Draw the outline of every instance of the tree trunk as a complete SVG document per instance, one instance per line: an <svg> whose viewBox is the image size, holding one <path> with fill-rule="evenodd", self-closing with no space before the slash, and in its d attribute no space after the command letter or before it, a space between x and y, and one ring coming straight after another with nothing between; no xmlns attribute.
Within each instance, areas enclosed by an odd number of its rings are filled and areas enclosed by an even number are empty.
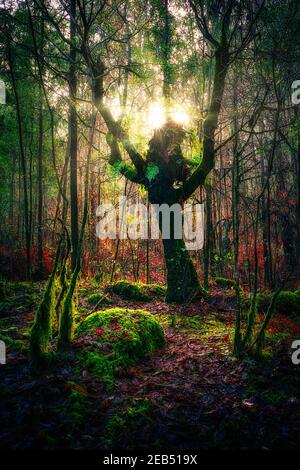
<svg viewBox="0 0 300 470"><path fill-rule="evenodd" d="M196 270L191 258L187 250L183 239L163 239L164 252L167 271L167 288L166 301L170 303L183 303L191 300L196 293L200 291L200 286Z"/></svg>
<svg viewBox="0 0 300 470"><path fill-rule="evenodd" d="M209 286L209 276L211 257L211 249L212 219L212 215L211 196L212 198L211 190L211 186L209 181L205 185L206 198L205 201L206 216L205 221L205 238L203 258L204 280L204 286L207 290Z"/></svg>
<svg viewBox="0 0 300 470"><path fill-rule="evenodd" d="M70 163L70 191L71 213L71 231L72 253L71 261L72 271L75 269L77 261L78 243L79 238L78 229L78 208L77 185L77 125L76 102L77 79L76 76L76 48L72 45L70 48L69 82L69 97L70 101L69 108L69 141ZM76 0L70 0L70 40L73 44L76 35Z"/></svg>
<svg viewBox="0 0 300 470"><path fill-rule="evenodd" d="M44 270L43 263L43 102L42 89L40 85L39 96L39 106L38 129L38 170L37 174L38 186L38 213L37 230L38 252L38 276L42 278Z"/></svg>
<svg viewBox="0 0 300 470"><path fill-rule="evenodd" d="M23 182L24 202L24 220L25 232L26 254L26 278L30 280L31 274L31 255L30 257L31 245L30 218L27 175L26 160L24 145L23 131L21 111L17 81L15 76L13 52L11 46L10 38L8 35L7 39L7 43L8 61L11 77L13 91L15 99L18 130L19 147L20 155L20 168Z"/></svg>

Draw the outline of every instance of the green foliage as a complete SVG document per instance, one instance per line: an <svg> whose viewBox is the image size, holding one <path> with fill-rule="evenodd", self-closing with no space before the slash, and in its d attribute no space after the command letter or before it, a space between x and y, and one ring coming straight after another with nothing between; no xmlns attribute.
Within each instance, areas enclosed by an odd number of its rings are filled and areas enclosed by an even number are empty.
<svg viewBox="0 0 300 470"><path fill-rule="evenodd" d="M83 320L76 328L75 333L75 338L81 338L89 344L92 344L93 350L89 346L89 351L84 351L84 360L87 366L97 375L103 378L107 383L111 383L114 375L122 368L133 364L140 358L164 346L165 341L163 328L157 319L149 313L142 310L129 310L118 308L93 313Z"/></svg>
<svg viewBox="0 0 300 470"><path fill-rule="evenodd" d="M120 173L125 175L128 179L133 179L137 178L137 173L133 165L131 165L120 160L116 162L109 166L108 171L110 175L110 177L114 179L120 176Z"/></svg>
<svg viewBox="0 0 300 470"><path fill-rule="evenodd" d="M150 182L155 179L155 178L159 173L159 167L153 163L151 162L147 164L146 175L146 177L148 180Z"/></svg>
<svg viewBox="0 0 300 470"><path fill-rule="evenodd" d="M107 290L121 296L122 297L129 300L146 301L150 301L153 295L158 296L165 295L166 290L164 286L162 286L155 284L145 284L126 281L117 281L107 287Z"/></svg>

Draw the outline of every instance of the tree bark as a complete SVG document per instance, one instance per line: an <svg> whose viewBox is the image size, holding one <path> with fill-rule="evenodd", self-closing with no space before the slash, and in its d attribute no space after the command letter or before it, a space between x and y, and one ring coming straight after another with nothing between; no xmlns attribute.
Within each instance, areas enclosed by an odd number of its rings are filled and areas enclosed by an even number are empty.
<svg viewBox="0 0 300 470"><path fill-rule="evenodd" d="M78 225L78 205L77 182L77 125L76 102L77 83L76 70L76 49L74 43L76 36L76 0L70 0L70 40L72 44L70 47L69 81L69 129L70 175L70 195L71 217L71 238L72 246L71 265L72 271L76 268L79 236Z"/></svg>
<svg viewBox="0 0 300 470"><path fill-rule="evenodd" d="M196 269L190 256L187 250L183 239L174 239L163 239L163 243L167 272L167 286L166 301L170 303L183 303L191 300L196 294L200 292L200 285Z"/></svg>

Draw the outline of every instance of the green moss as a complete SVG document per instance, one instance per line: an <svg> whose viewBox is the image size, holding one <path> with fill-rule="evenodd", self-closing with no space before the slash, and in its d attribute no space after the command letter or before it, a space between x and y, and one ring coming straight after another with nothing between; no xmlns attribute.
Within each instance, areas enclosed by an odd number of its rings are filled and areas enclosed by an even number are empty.
<svg viewBox="0 0 300 470"><path fill-rule="evenodd" d="M277 404L281 403L287 399L287 395L286 393L282 391L272 390L266 390L266 391L262 393L262 397L274 405L279 405Z"/></svg>
<svg viewBox="0 0 300 470"><path fill-rule="evenodd" d="M13 339L10 337L1 333L0 334L0 340L4 342L7 347L13 344Z"/></svg>
<svg viewBox="0 0 300 470"><path fill-rule="evenodd" d="M102 299L100 303L108 305L112 303L112 301L107 297L100 293L93 293L95 294L91 294L87 299L90 305L95 305L100 301L98 300Z"/></svg>
<svg viewBox="0 0 300 470"><path fill-rule="evenodd" d="M158 284L148 284L150 285L143 284L145 291L155 296L162 296L166 295L166 287Z"/></svg>
<svg viewBox="0 0 300 470"><path fill-rule="evenodd" d="M50 277L41 303L40 304L36 313L35 320L31 331L30 346L30 353L33 363L43 362L45 355L48 351L48 347L52 332L52 326L55 319L55 285L53 277Z"/></svg>
<svg viewBox="0 0 300 470"><path fill-rule="evenodd" d="M59 327L58 345L59 349L63 349L67 347L72 339L73 331L74 306L74 302L73 297L74 291L69 287L68 291L63 303L62 310Z"/></svg>
<svg viewBox="0 0 300 470"><path fill-rule="evenodd" d="M284 313L299 314L300 312L300 296L292 292L286 291L282 291L279 295L276 302L276 311L277 311L284 314Z"/></svg>
<svg viewBox="0 0 300 470"><path fill-rule="evenodd" d="M129 407L123 411L113 416L108 422L105 429L106 441L109 445L115 444L124 437L124 436L141 428L142 429L147 423L151 423L152 420L151 415L153 410L153 406L151 402L147 399L143 400L133 400Z"/></svg>
<svg viewBox="0 0 300 470"><path fill-rule="evenodd" d="M219 287L230 288L235 286L235 281L233 279L218 277L217 276L214 280Z"/></svg>
<svg viewBox="0 0 300 470"><path fill-rule="evenodd" d="M93 313L83 320L77 327L75 331L75 337L85 339L88 346L93 345L93 349L85 352L83 358L86 366L90 368L94 374L100 376L107 382L112 382L112 378L121 368L132 365L140 358L162 347L165 343L164 332L162 327L158 320L151 314L142 310L129 310L116 308Z"/></svg>
<svg viewBox="0 0 300 470"><path fill-rule="evenodd" d="M279 294L275 304L275 312L284 314L288 315L293 314L300 314L300 295L297 291L293 292L289 291L283 291L279 293ZM266 292L264 293L260 293L257 297L258 310L265 312L270 304L272 295L271 293Z"/></svg>
<svg viewBox="0 0 300 470"><path fill-rule="evenodd" d="M68 397L64 404L64 409L67 415L67 420L70 420L72 423L81 424L85 421L85 417L87 409L91 406L91 403L87 396L86 390L79 384L73 381L68 381L65 386L70 392Z"/></svg>
<svg viewBox="0 0 300 470"><path fill-rule="evenodd" d="M10 351L22 351L24 348L24 344L22 340L18 339L15 340L9 336L0 333L0 340L4 342L9 352Z"/></svg>
<svg viewBox="0 0 300 470"><path fill-rule="evenodd" d="M143 284L134 283L127 281L118 281L108 286L107 290L121 296L122 297L129 300L146 301L150 301L151 297L145 292L145 288Z"/></svg>
<svg viewBox="0 0 300 470"><path fill-rule="evenodd" d="M117 281L107 287L107 290L121 296L122 297L129 300L146 301L152 300L152 297L159 296L164 296L166 293L166 287L156 284L147 284L125 281Z"/></svg>

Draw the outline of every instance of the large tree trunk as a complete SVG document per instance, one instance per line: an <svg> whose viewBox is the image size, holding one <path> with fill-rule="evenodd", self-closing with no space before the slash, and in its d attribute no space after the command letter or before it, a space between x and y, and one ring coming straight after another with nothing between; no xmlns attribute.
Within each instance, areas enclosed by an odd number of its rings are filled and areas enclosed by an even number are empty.
<svg viewBox="0 0 300 470"><path fill-rule="evenodd" d="M170 303L184 303L190 301L196 294L200 292L200 286L196 270L191 258L188 252L183 239L163 239L164 252L167 270L167 288L166 301Z"/></svg>

